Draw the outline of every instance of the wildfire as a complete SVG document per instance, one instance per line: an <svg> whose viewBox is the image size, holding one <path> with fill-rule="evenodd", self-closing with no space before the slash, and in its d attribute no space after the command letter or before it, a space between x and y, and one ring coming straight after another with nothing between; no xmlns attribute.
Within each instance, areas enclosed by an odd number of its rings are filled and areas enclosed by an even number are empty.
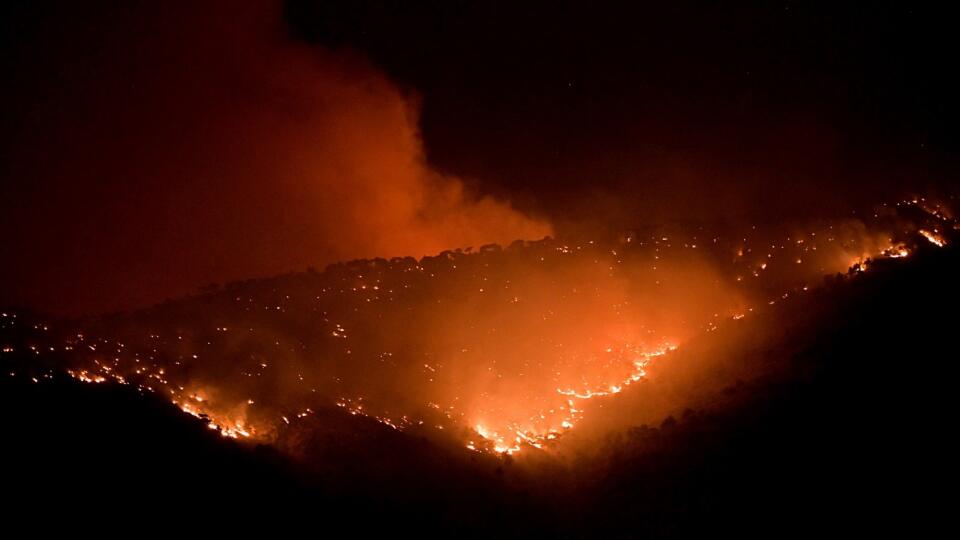
<svg viewBox="0 0 960 540"><path fill-rule="evenodd" d="M920 229L918 232L929 241L929 242L938 247L944 247L946 244L946 242L942 236L935 230L932 232L925 229Z"/></svg>
<svg viewBox="0 0 960 540"><path fill-rule="evenodd" d="M316 276L279 279L267 286L239 286L216 298L215 318L197 323L205 328L142 317L137 330L112 336L110 328L72 333L62 342L3 343L4 355L69 355L68 375L86 384L118 383L161 396L226 438L269 442L279 431L296 429L319 406L370 419L399 432L419 426L448 434L469 450L511 455L529 448L547 450L597 408L645 381L652 362L670 362L670 353L696 336L722 328L726 321L739 321L766 306L790 301L826 275L846 272L850 280L885 260L911 257L921 237L936 247L946 247L954 223L941 211L913 226L902 228L833 222L790 234L752 230L730 237L632 232L614 246L602 242L564 243L548 240L505 247L486 246L475 252L445 252L435 257L364 261L336 265ZM895 207L924 210L920 203L904 200ZM50 335L47 324L33 327L37 335Z"/></svg>
<svg viewBox="0 0 960 540"><path fill-rule="evenodd" d="M82 370L78 372L71 370L67 370L68 374L78 380L82 382L89 383L102 383L108 381L105 377L98 375L90 375L86 370Z"/></svg>
<svg viewBox="0 0 960 540"><path fill-rule="evenodd" d="M666 345L652 351L643 351L635 347L632 362L633 370L626 377L614 383L598 388L589 388L580 390L557 388L556 393L567 398L566 405L547 412L562 411L559 430L555 428L542 428L538 429L531 427L523 428L514 423L507 426L505 436L499 431L492 430L481 424L475 426L474 431L481 437L491 443L494 452L504 454L512 454L521 450L525 444L541 450L549 441L555 440L565 431L572 429L583 412L577 402L618 394L631 384L641 381L646 375L645 369L654 358L663 356L677 348L675 345ZM530 424L534 426L547 418L543 411L538 411L531 419ZM475 450L475 443L469 442L466 447Z"/></svg>

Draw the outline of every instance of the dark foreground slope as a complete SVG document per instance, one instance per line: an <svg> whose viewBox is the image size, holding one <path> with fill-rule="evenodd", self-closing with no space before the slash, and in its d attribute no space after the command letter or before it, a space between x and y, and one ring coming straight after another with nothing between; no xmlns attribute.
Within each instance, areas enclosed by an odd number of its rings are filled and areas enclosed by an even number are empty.
<svg viewBox="0 0 960 540"><path fill-rule="evenodd" d="M687 411L682 418L669 418L661 426L636 428L609 445L606 459L594 465L599 480L590 484L591 503L580 526L599 533L716 534L722 530L777 536L800 534L823 535L903 532L914 535L944 530L953 518L951 495L957 480L956 405L959 353L957 305L960 300L960 260L956 249L928 253L914 261L887 261L859 277L828 284L812 296L789 306L798 320L813 315L811 323L800 323L774 348L763 350L767 362L783 364L768 377L727 387L722 404L711 410Z"/></svg>
<svg viewBox="0 0 960 540"><path fill-rule="evenodd" d="M729 386L722 402L610 440L600 457L546 474L522 469L520 462L479 456L475 462L447 455L433 443L368 424L365 418L330 417L325 439L339 446L332 465L295 462L266 447L243 446L223 438L169 404L129 388L81 384L57 377L37 383L5 376L0 391L6 521L81 515L97 523L189 523L198 518L212 525L239 529L254 523L277 525L307 524L322 537L345 526L359 531L412 529L421 534L451 532L498 536L652 537L736 532L773 535L902 532L918 534L949 525L955 475L954 408L957 381L960 254L953 248L874 266L866 275L832 284L788 308L816 322L800 325L778 346L765 347L763 355L784 367L774 376Z"/></svg>

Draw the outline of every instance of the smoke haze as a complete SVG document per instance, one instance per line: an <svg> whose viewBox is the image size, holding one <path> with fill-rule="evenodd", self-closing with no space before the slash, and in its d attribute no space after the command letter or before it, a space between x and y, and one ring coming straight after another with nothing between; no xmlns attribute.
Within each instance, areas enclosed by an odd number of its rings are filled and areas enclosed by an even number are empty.
<svg viewBox="0 0 960 540"><path fill-rule="evenodd" d="M550 233L549 225L517 213L507 202L477 196L459 179L437 173L426 163L418 127L419 104L416 95L399 88L358 54L294 44L281 21L281 6L271 2L190 4L108 3L95 8L61 5L71 23L36 24L31 63L15 63L15 93L39 89L23 107L8 112L18 129L5 162L3 229L14 232L2 246L4 299L56 313L75 314L138 306L189 292L206 283L274 274L357 257L431 254L448 247L540 238Z"/></svg>

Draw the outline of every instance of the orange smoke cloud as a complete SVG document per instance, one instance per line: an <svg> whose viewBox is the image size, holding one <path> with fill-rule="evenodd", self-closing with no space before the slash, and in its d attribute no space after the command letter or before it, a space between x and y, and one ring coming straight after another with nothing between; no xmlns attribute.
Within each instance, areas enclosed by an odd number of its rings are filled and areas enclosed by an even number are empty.
<svg viewBox="0 0 960 540"><path fill-rule="evenodd" d="M418 102L362 58L349 52L321 50L292 42L282 24L279 4L127 7L94 18L91 27L77 26L79 47L55 49L48 54L54 67L20 83L47 88L37 100L52 100L60 114L25 122L24 140L14 153L13 171L22 189L11 190L21 203L2 223L23 233L5 249L4 260L24 262L4 271L4 281L19 284L14 300L56 311L78 312L128 307L185 293L205 283L269 275L349 258L431 254L447 248L550 235L550 225L515 212L507 202L472 194L461 180L434 171L426 161L418 126ZM73 179L70 187L51 193L42 186L60 188L64 174Z"/></svg>

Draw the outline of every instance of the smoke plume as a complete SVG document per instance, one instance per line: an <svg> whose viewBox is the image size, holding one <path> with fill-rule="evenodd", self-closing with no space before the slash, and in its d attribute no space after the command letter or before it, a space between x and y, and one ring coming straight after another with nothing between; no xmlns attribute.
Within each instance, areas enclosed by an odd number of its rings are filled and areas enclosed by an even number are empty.
<svg viewBox="0 0 960 540"><path fill-rule="evenodd" d="M542 237L550 233L548 224L518 213L507 203L472 192L463 181L434 171L426 161L418 126L418 97L399 87L357 53L317 49L293 42L282 22L279 2L66 6L73 24L68 28L36 25L31 64L16 65L16 94L34 93L10 115L18 131L5 169L3 230L16 232L0 250L7 265L2 274L9 300L64 314L132 307L180 295L207 283L274 274L358 257L431 254L446 248Z"/></svg>

